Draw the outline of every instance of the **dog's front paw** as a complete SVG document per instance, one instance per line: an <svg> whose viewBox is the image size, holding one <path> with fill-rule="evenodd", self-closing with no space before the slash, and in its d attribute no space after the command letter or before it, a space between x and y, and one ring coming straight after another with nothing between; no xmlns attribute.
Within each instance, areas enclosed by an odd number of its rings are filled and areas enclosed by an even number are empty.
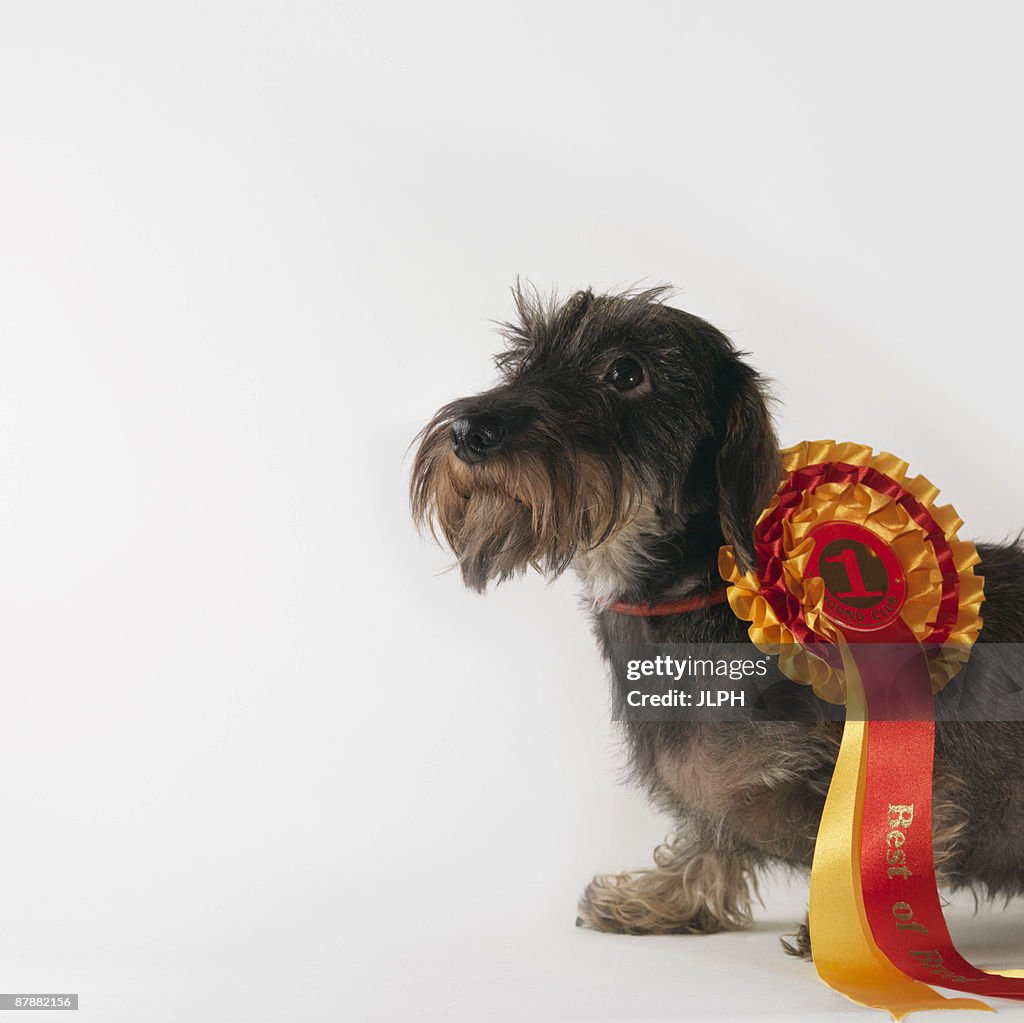
<svg viewBox="0 0 1024 1023"><path fill-rule="evenodd" d="M577 926L584 926L603 932L630 934L654 934L709 933L746 926L751 922L747 911L738 909L719 914L710 905L691 894L681 877L660 869L610 875L598 875L588 885L578 905Z"/></svg>
<svg viewBox="0 0 1024 1023"><path fill-rule="evenodd" d="M785 952L790 955L809 961L813 959L808 922L799 925L794 933L781 936L780 941Z"/></svg>

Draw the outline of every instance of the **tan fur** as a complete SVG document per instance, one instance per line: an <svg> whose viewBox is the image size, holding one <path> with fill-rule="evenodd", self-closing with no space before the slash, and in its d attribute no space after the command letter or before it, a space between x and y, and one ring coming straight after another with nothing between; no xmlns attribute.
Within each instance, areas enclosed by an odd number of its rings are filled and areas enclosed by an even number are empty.
<svg viewBox="0 0 1024 1023"><path fill-rule="evenodd" d="M654 869L594 877L578 905L579 923L601 931L635 934L705 933L744 928L751 924L752 891L756 897L756 882L748 865L735 858L721 858L712 851L691 845L685 839L675 838L654 849Z"/></svg>
<svg viewBox="0 0 1024 1023"><path fill-rule="evenodd" d="M776 759L770 760L766 757L751 758L739 756L725 760L715 757L713 748L695 744L691 753L683 758L664 750L657 757L656 770L662 785L676 801L684 802L710 814L717 814L730 807L739 806L764 792L798 780L803 761L795 755L788 764L784 755L778 754Z"/></svg>
<svg viewBox="0 0 1024 1023"><path fill-rule="evenodd" d="M454 456L444 423L431 425L418 453L413 475L412 508L417 523L454 550L470 585L478 585L474 567L485 559L503 579L532 567L548 573L562 570L579 554L606 544L635 521L638 509L634 488L611 473L603 460L582 453L570 464L556 471L538 455L529 452L513 453L481 465L468 466Z"/></svg>
<svg viewBox="0 0 1024 1023"><path fill-rule="evenodd" d="M971 818L966 806L969 795L963 781L948 774L935 776L932 813L934 861L937 880L940 887L955 886L956 878L951 869L965 830Z"/></svg>
<svg viewBox="0 0 1024 1023"><path fill-rule="evenodd" d="M610 537L596 546L577 555L572 566L584 582L589 597L597 604L606 603L631 588L643 570L653 563L649 553L650 539L664 531L660 519L646 501L638 500L632 516L615 530Z"/></svg>

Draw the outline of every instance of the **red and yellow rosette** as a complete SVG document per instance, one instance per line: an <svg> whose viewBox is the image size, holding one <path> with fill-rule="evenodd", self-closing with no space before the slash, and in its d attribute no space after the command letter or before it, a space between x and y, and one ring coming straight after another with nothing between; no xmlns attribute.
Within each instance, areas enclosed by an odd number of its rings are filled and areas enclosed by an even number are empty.
<svg viewBox="0 0 1024 1023"><path fill-rule="evenodd" d="M848 706L843 739L818 832L811 878L810 929L815 964L823 981L859 1003L889 1011L897 1019L916 1009L989 1009L976 999L943 997L930 984L975 994L1024 999L1024 974L978 971L955 950L943 917L935 881L931 821L934 720L933 697L965 663L982 624L983 579L973 572L979 560L974 546L957 538L961 521L951 506L935 507L938 490L922 476L908 478L906 462L858 444L816 440L782 451L785 478L755 527L756 568L741 573L732 547L721 548L720 566L733 612L750 623L749 636L762 651L777 656L782 671L826 700Z"/></svg>

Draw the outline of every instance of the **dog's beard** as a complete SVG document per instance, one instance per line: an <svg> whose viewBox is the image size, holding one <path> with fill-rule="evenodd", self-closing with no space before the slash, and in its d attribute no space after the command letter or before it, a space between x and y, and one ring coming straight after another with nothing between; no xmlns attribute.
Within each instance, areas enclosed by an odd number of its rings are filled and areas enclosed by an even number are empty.
<svg viewBox="0 0 1024 1023"><path fill-rule="evenodd" d="M413 467L411 490L412 509L417 522L456 553L465 584L482 592L490 580L501 582L532 567L551 577L562 573L578 554L596 548L630 521L636 506L635 490L618 462L546 439L544 456L526 450L500 454L476 465L465 465L452 451L447 424L434 424L427 427Z"/></svg>

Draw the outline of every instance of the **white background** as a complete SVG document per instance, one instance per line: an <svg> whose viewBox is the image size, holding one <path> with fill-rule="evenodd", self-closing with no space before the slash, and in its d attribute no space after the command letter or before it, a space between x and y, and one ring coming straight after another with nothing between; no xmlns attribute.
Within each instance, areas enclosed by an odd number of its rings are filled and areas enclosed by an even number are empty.
<svg viewBox="0 0 1024 1023"><path fill-rule="evenodd" d="M758 931L704 939L617 938L574 929L576 895L593 872L643 866L667 827L618 781L623 763L608 716L606 683L570 580L525 579L482 598L463 591L446 555L413 535L405 502L410 438L439 403L490 385L491 321L511 314L507 286L518 272L546 288L672 282L679 304L721 326L777 384L782 438L843 437L894 450L940 484L978 537L1000 537L1024 525L1020 432L1024 16L1015 4L515 3L5 3L0 6L0 924L0 990L80 992L84 1020L568 1020L738 1017L883 1018L848 1005L778 951L775 937L803 912L803 890L774 883ZM968 947L983 962L1024 961L1017 906L996 915L997 938Z"/></svg>

